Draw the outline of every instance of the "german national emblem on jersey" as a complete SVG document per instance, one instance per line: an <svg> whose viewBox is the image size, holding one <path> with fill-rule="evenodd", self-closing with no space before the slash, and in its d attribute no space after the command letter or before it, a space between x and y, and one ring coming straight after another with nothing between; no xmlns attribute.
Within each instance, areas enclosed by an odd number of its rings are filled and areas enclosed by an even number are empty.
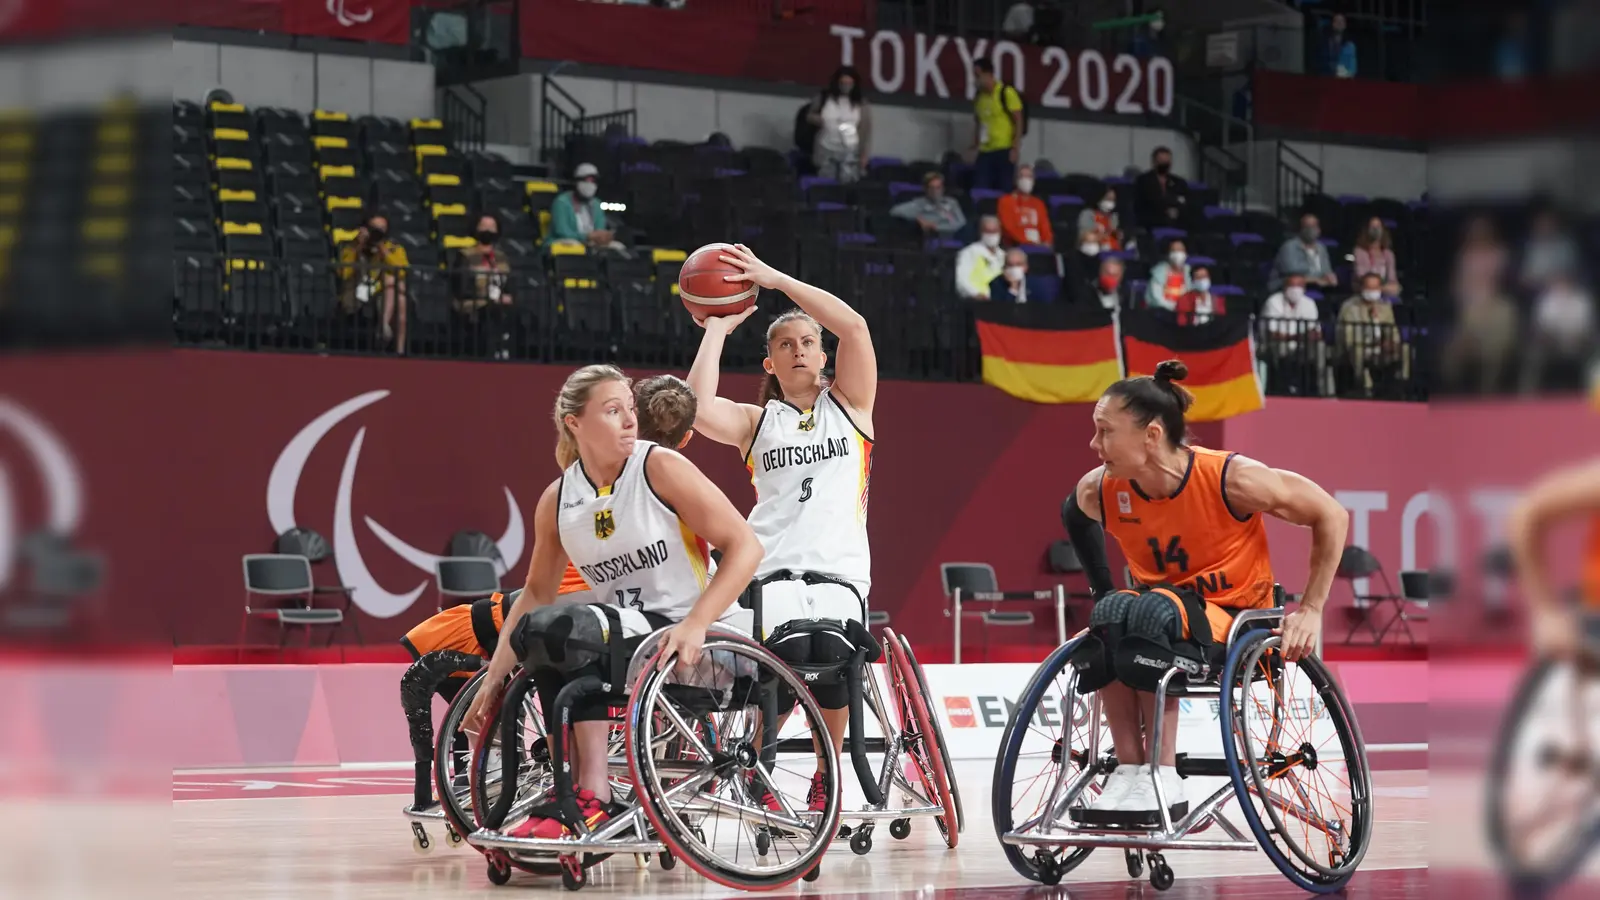
<svg viewBox="0 0 1600 900"><path fill-rule="evenodd" d="M801 419L798 424L801 431L809 432L815 429L815 412Z"/></svg>
<svg viewBox="0 0 1600 900"><path fill-rule="evenodd" d="M615 522L612 510L607 509L598 511L594 515L595 534L598 539L603 540L607 539L615 533Z"/></svg>
<svg viewBox="0 0 1600 900"><path fill-rule="evenodd" d="M1131 513L1131 498L1128 492L1122 491L1118 491L1116 496L1119 510L1122 514L1127 514Z"/></svg>

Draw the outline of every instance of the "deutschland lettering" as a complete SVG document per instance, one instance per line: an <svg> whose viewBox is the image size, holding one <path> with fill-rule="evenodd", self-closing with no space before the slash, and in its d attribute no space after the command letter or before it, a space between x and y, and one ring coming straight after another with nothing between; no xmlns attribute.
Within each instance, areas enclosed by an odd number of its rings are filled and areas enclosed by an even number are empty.
<svg viewBox="0 0 1600 900"><path fill-rule="evenodd" d="M666 562L668 558L667 542L662 540L593 565L580 566L580 571L591 586L601 585L636 572L647 570L658 566Z"/></svg>
<svg viewBox="0 0 1600 900"><path fill-rule="evenodd" d="M848 438L830 439L823 443L794 447L779 447L764 452L761 456L763 471L768 472L784 467L810 465L839 457L846 457L850 455L850 442Z"/></svg>

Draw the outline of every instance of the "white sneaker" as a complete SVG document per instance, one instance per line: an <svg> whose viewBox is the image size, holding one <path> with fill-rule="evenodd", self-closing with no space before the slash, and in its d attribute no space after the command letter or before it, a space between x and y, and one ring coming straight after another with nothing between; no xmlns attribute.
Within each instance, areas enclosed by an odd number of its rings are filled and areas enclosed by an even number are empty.
<svg viewBox="0 0 1600 900"><path fill-rule="evenodd" d="M1148 767L1121 764L1108 777L1099 796L1089 808L1098 811L1113 811L1120 810L1124 799L1138 781L1148 781Z"/></svg>
<svg viewBox="0 0 1600 900"><path fill-rule="evenodd" d="M1184 783L1176 768L1163 766L1158 768L1166 803L1170 809L1183 805L1187 803Z"/></svg>
<svg viewBox="0 0 1600 900"><path fill-rule="evenodd" d="M1150 767L1143 767L1135 786L1124 795L1119 811L1123 812L1158 815L1158 804L1152 780ZM1171 767L1159 767L1165 799L1170 813L1187 802L1183 784L1175 769Z"/></svg>

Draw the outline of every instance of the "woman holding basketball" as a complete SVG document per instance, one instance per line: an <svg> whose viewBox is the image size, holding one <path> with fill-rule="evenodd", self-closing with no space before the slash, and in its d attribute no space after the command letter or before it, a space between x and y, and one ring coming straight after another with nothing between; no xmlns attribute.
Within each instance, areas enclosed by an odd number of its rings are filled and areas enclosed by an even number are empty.
<svg viewBox="0 0 1600 900"><path fill-rule="evenodd" d="M673 450L638 438L635 397L625 374L611 365L590 365L569 376L556 401L557 458L564 472L541 495L534 517L535 543L524 590L508 611L483 683L462 728L480 735L490 710L499 702L505 680L519 662L535 676L547 718L563 685L584 674L604 674L607 658L583 659L576 642L605 646L614 628L620 627L629 652L651 631L668 627L660 646L662 665L675 655L683 665L697 664L708 627L726 614L753 578L763 549L733 505L693 464ZM570 710L577 750L576 789L585 824L591 829L612 814L607 760L608 708L604 698L585 698ZM660 419L693 420L694 395L676 378L641 400ZM556 605L557 590L569 561L580 569L600 602L587 605ZM508 835L558 838L569 830L552 807L539 807ZM722 550L721 566L712 574L707 541ZM560 652L551 648L568 640L575 642Z"/></svg>
<svg viewBox="0 0 1600 900"><path fill-rule="evenodd" d="M865 319L835 295L774 270L741 244L722 248L719 260L741 271L724 279L782 291L800 307L776 318L766 330L767 354L758 404L739 403L717 395L720 357L727 335L754 313L754 305L735 315L695 319L706 330L688 379L699 400L696 429L711 439L740 449L758 495L748 520L766 553L756 574L762 585L762 633L755 638L768 643L784 623L797 619L855 620L865 625L870 584L870 557L866 523L877 373L875 350ZM781 634L769 646L778 657L798 663L830 663L848 660L850 648L826 635L803 634L787 639ZM848 722L848 695L843 684L813 688L838 755ZM822 341L824 328L839 337L833 382L822 376L828 360ZM826 795L820 771L813 779L811 809L822 810Z"/></svg>
<svg viewBox="0 0 1600 900"><path fill-rule="evenodd" d="M1309 575L1298 608L1283 620L1281 652L1290 663L1317 651L1323 611L1345 541L1349 516L1335 499L1307 478L1236 454L1187 445L1184 415L1193 399L1178 383L1188 374L1183 362L1171 360L1158 364L1155 375L1124 379L1108 388L1092 414L1096 430L1090 446L1104 463L1084 475L1062 509L1067 529L1098 599L1089 623L1103 654L1081 671L1080 690L1098 690L1119 762L1093 807L1094 817L1125 825L1159 814L1152 781L1159 776L1174 819L1186 811L1183 785L1174 766L1179 698L1167 698L1162 747L1148 746L1156 712L1152 685L1167 666L1148 671L1151 644L1205 643L1195 630L1206 629L1212 642L1225 643L1234 612L1273 605L1274 583L1263 516L1272 516L1313 531ZM1106 560L1104 533L1118 541L1137 588L1114 591Z"/></svg>

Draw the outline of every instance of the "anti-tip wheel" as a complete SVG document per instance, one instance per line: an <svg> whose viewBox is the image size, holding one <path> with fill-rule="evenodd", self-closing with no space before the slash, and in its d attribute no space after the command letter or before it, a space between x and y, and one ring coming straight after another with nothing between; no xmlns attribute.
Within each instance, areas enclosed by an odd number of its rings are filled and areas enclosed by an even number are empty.
<svg viewBox="0 0 1600 900"><path fill-rule="evenodd" d="M898 840L904 840L909 837L911 830L910 820L902 818L891 821L889 831L892 837Z"/></svg>
<svg viewBox="0 0 1600 900"><path fill-rule="evenodd" d="M584 887L587 881L587 875L580 861L574 856L561 856L560 861L563 887L570 891L577 891Z"/></svg>
<svg viewBox="0 0 1600 900"><path fill-rule="evenodd" d="M445 838L447 845L453 849L458 848L464 843L464 839L453 827L447 826Z"/></svg>
<svg viewBox="0 0 1600 900"><path fill-rule="evenodd" d="M671 850L664 848L657 856L661 869L665 871L671 871L676 867L677 861Z"/></svg>
<svg viewBox="0 0 1600 900"><path fill-rule="evenodd" d="M850 849L857 855L864 855L870 852L872 848L871 829L861 828L852 833L849 842Z"/></svg>
<svg viewBox="0 0 1600 900"><path fill-rule="evenodd" d="M806 882L814 882L820 877L821 871L821 862L819 861L801 877Z"/></svg>
<svg viewBox="0 0 1600 900"><path fill-rule="evenodd" d="M487 876L490 882L498 886L505 886L511 879L511 868L508 862L504 862L492 857L488 859Z"/></svg>
<svg viewBox="0 0 1600 900"><path fill-rule="evenodd" d="M1161 861L1150 868L1150 882L1153 888L1158 891L1166 891L1173 886L1175 879L1174 873L1169 865Z"/></svg>
<svg viewBox="0 0 1600 900"><path fill-rule="evenodd" d="M1143 859L1137 850L1130 849L1125 851L1125 861L1128 874L1130 878L1137 879L1141 877L1144 873L1144 864Z"/></svg>

